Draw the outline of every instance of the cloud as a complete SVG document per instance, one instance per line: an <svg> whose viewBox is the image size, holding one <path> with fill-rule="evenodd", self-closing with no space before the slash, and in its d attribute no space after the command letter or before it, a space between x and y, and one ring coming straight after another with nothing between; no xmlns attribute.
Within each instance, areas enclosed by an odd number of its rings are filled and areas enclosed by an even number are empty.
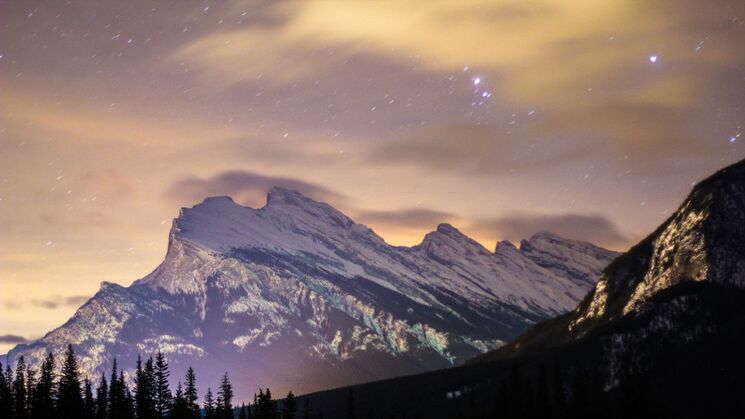
<svg viewBox="0 0 745 419"><path fill-rule="evenodd" d="M265 203L267 193L274 187L280 187L295 190L315 199L326 202L339 202L344 199L341 195L324 187L292 178L267 176L240 170L234 170L221 173L209 178L188 177L176 181L166 190L166 195L174 200L185 203L197 203L210 196L227 195L245 205L257 207Z"/></svg>
<svg viewBox="0 0 745 419"><path fill-rule="evenodd" d="M18 335L7 334L5 335L0 335L0 344L21 344L28 343L31 341L30 340Z"/></svg>
<svg viewBox="0 0 745 419"><path fill-rule="evenodd" d="M432 229L440 223L449 222L459 218L451 213L436 210L415 208L397 211L393 210L389 211L361 210L355 211L355 220L364 224L368 224L388 228L411 229Z"/></svg>
<svg viewBox="0 0 745 419"><path fill-rule="evenodd" d="M631 243L631 239L619 231L613 222L602 215L582 214L515 214L491 219L484 219L473 222L469 229L488 235L500 237L513 241L518 241L531 236L539 232L550 232L566 238L585 241L602 246L617 249L626 247Z"/></svg>
<svg viewBox="0 0 745 419"><path fill-rule="evenodd" d="M26 302L10 300L5 301L4 304L7 308L16 310L23 309L27 304L37 308L53 310L59 308L68 307L72 307L76 308L88 301L92 297L89 295L74 295L72 296L52 296L48 298L40 299L31 299Z"/></svg>
<svg viewBox="0 0 745 419"><path fill-rule="evenodd" d="M272 17L271 23L253 24L244 29L213 32L185 43L173 53L168 62L191 68L210 83L228 84L255 80L259 73L271 80L289 82L325 73L333 66L345 63L345 59L360 53L372 54L384 59L398 61L405 57L417 57L422 66L435 71L446 71L470 65L493 69L511 65L534 63L554 48L557 40L588 37L602 31L621 13L628 15L626 2L618 0L605 2L540 0L529 3L513 0L496 3L486 0L467 0L456 2L431 2L416 0L405 2L320 1L279 2L260 12Z"/></svg>
<svg viewBox="0 0 745 419"><path fill-rule="evenodd" d="M515 172L543 171L584 158L591 149L591 145L569 140L559 144L549 141L540 141L540 153L536 152L536 143L521 137L506 134L504 130L491 126L483 126L472 124L442 124L437 126L420 130L409 137L382 143L370 153L369 160L380 164L403 163L412 163L435 169L458 170L474 173Z"/></svg>

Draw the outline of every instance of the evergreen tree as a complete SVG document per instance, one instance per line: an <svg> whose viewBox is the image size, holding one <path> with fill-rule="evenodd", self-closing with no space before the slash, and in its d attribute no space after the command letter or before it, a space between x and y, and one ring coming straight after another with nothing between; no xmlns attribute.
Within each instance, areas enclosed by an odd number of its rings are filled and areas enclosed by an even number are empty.
<svg viewBox="0 0 745 419"><path fill-rule="evenodd" d="M212 393L211 388L208 387L206 394L205 392L204 405L204 413L205 411L204 419L215 419L215 404Z"/></svg>
<svg viewBox="0 0 745 419"><path fill-rule="evenodd" d="M85 419L95 419L95 415L96 407L95 400L93 396L92 387L90 380L86 378L84 381L83 412L84 412L83 417Z"/></svg>
<svg viewBox="0 0 745 419"><path fill-rule="evenodd" d="M295 397L292 391L290 391L287 396L284 402L283 414L282 415L283 419L297 419L297 402Z"/></svg>
<svg viewBox="0 0 745 419"><path fill-rule="evenodd" d="M123 371L120 371L120 375L119 382L120 388L124 388L123 400L124 400L122 413L121 414L122 419L135 419L135 403L134 398L128 386L126 385L123 374Z"/></svg>
<svg viewBox="0 0 745 419"><path fill-rule="evenodd" d="M155 388L154 392L155 408L159 418L163 418L167 416L170 411L172 400L172 395L169 386L168 380L170 375L169 366L163 354L159 351L156 356L155 365Z"/></svg>
<svg viewBox="0 0 745 419"><path fill-rule="evenodd" d="M26 368L26 393L27 399L26 404L28 411L27 416L32 418L33 406L35 402L35 389L37 384L36 375L36 371L27 365Z"/></svg>
<svg viewBox="0 0 745 419"><path fill-rule="evenodd" d="M218 394L218 404L216 408L218 419L233 419L232 408L232 404L233 392L231 383L227 371L221 381L221 385Z"/></svg>
<svg viewBox="0 0 745 419"><path fill-rule="evenodd" d="M352 390L350 389L348 393L347 400L347 413L346 418L349 419L356 419L356 416L354 402L354 398Z"/></svg>
<svg viewBox="0 0 745 419"><path fill-rule="evenodd" d="M196 385L196 380L194 370L190 367L189 367L186 374L184 397L189 414L187 415L191 419L198 419L202 417L198 403L198 391Z"/></svg>
<svg viewBox="0 0 745 419"><path fill-rule="evenodd" d="M130 406L130 401L128 395L129 391L124 380L123 373L117 369L117 364L115 359L112 366L112 372L109 387L109 406L108 404L109 419L128 419L134 415L132 406ZM132 405L134 404L132 399Z"/></svg>
<svg viewBox="0 0 745 419"><path fill-rule="evenodd" d="M96 391L96 400L95 415L96 419L106 419L109 417L108 412L108 385L104 374L102 374L98 385Z"/></svg>
<svg viewBox="0 0 745 419"><path fill-rule="evenodd" d="M5 418L12 418L13 414L12 386L9 377L11 375L10 371L10 367L8 367L8 374L4 374L2 366L2 363L0 363L0 417Z"/></svg>
<svg viewBox="0 0 745 419"><path fill-rule="evenodd" d="M102 374L96 392L96 402L95 415L96 419L106 419L109 417L108 412L108 385L104 374Z"/></svg>
<svg viewBox="0 0 745 419"><path fill-rule="evenodd" d="M188 419L189 411L185 400L184 393L181 382L178 382L177 389L173 401L171 413L169 417L171 419Z"/></svg>
<svg viewBox="0 0 745 419"><path fill-rule="evenodd" d="M26 379L25 377L26 367L24 356L20 356L17 362L15 374L15 379L12 386L14 407L13 408L14 418L19 419L24 419L28 418L27 394Z"/></svg>
<svg viewBox="0 0 745 419"><path fill-rule="evenodd" d="M265 393L261 388L259 394L255 399L256 413L257 418L262 419L277 419L277 409L276 402L272 398L271 392L269 388L267 388Z"/></svg>
<svg viewBox="0 0 745 419"><path fill-rule="evenodd" d="M242 404L239 410L239 414L238 419L248 419L247 413L247 409L245 405L246 404Z"/></svg>
<svg viewBox="0 0 745 419"><path fill-rule="evenodd" d="M135 411L138 419L154 419L156 415L154 400L154 387L153 374L152 359L149 359L144 370L142 364L141 357L138 355L136 367L134 395L135 401Z"/></svg>
<svg viewBox="0 0 745 419"><path fill-rule="evenodd" d="M55 360L53 355L50 351L40 367L40 375L35 387L32 410L32 418L36 419L49 418L53 416L54 412L54 406L56 397L55 378Z"/></svg>
<svg viewBox="0 0 745 419"><path fill-rule="evenodd" d="M58 393L57 410L57 417L64 419L77 419L83 416L83 402L81 394L81 385L77 360L73 350L72 345L68 345L60 376Z"/></svg>

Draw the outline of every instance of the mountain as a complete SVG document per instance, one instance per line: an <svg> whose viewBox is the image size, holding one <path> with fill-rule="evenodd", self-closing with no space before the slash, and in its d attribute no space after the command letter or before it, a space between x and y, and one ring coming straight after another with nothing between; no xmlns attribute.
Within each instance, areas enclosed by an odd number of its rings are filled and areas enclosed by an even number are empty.
<svg viewBox="0 0 745 419"><path fill-rule="evenodd" d="M697 184L678 210L650 235L606 267L595 287L573 311L536 325L505 346L470 360L466 366L313 394L306 398L332 416L344 413L346 394L352 389L360 412L374 408L379 417L401 415L434 418L464 417L619 418L629 417L724 418L745 417L745 358L742 351L745 346L745 160L721 170Z"/></svg>
<svg viewBox="0 0 745 419"><path fill-rule="evenodd" d="M33 366L49 351L60 352L69 342L75 346L85 373L94 377L109 367L115 357L121 365L133 365L137 354L151 354L160 349L168 356L175 376L180 376L187 365L192 365L205 383L216 383L222 372L230 370L239 395L246 396L261 386L301 392L457 365L474 356L498 347L536 322L569 311L589 291L603 268L618 254L586 243L568 240L548 233L538 234L517 246L501 241L493 253L448 224L441 224L416 247L393 247L364 225L358 224L334 208L290 190L275 188L268 194L266 206L256 209L240 206L228 197L212 197L191 208L183 209L172 225L166 259L150 274L127 287L107 283L63 325L32 344L16 346L8 355L10 363L22 354Z"/></svg>
<svg viewBox="0 0 745 419"><path fill-rule="evenodd" d="M600 334L607 342L608 356L648 357L652 354L632 354L637 344L645 344L653 336L658 336L661 341L680 340L679 344L704 339L706 335L718 333L718 325L707 318L712 309L705 300L704 294L715 293L721 290L734 295L745 289L745 161L721 170L698 184L675 213L650 235L614 261L605 269L593 291L571 313L537 326L496 353L502 355L546 350L546 347L578 340L586 336ZM627 322L632 319L642 320L642 328L629 333L610 333L606 331L619 322Z"/></svg>

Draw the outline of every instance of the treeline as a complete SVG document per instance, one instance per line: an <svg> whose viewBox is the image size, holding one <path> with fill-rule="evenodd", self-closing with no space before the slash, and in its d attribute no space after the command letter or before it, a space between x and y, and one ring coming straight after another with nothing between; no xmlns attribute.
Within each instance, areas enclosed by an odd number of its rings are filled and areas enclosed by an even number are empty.
<svg viewBox="0 0 745 419"><path fill-rule="evenodd" d="M8 364L4 369L0 362L0 419L75 419L235 419L322 419L322 412L315 416L307 404L299 411L295 397L291 391L280 403L273 399L270 389L260 389L252 404L233 405L233 390L229 375L225 373L216 394L208 387L200 406L195 371L189 366L183 381L177 383L175 394L171 391L169 365L163 354L158 352L155 358L151 357L144 361L139 356L131 387L114 359L110 374L102 374L95 384L81 376L77 358L71 345L68 345L58 372L55 357L50 352L37 371L26 364L23 357L18 358L15 371Z"/></svg>

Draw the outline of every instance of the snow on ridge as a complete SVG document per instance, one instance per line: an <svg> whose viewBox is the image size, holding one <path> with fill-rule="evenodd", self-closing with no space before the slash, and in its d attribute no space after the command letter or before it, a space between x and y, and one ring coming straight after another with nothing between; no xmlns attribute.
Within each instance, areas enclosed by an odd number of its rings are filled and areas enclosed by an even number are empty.
<svg viewBox="0 0 745 419"><path fill-rule="evenodd" d="M218 354L216 359L237 359L288 350L285 345L305 348L305 352L328 362L346 361L370 353L429 359L434 355L447 365L456 364L472 356L498 346L537 320L572 309L591 286L572 275L597 273L606 260L606 255L595 252L583 260L573 261L564 256L581 255L582 248L567 250L558 242L533 253L506 243L491 252L449 224L442 224L419 245L407 248L388 245L370 229L356 222L327 204L316 202L293 191L273 189L264 207L256 209L239 205L228 197L212 197L193 207L182 209L170 232L167 258L152 272L128 288L104 283L100 292L65 324L30 349L42 355L49 348L61 347L63 339L79 344L85 370L93 374L111 360L109 351L124 351L128 354L163 346L174 356L200 364L213 364L210 354ZM13 355L29 352L20 347Z"/></svg>

